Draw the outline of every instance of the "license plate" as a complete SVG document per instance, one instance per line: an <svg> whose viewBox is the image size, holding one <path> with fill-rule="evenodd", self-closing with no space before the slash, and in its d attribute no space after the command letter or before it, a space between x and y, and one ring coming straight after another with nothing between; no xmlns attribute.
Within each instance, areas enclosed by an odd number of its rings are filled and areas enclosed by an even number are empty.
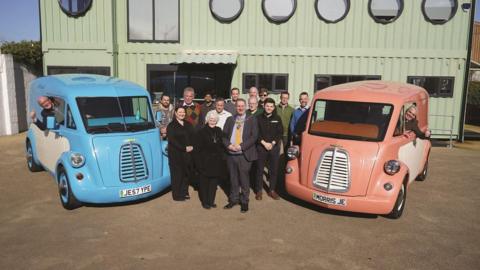
<svg viewBox="0 0 480 270"><path fill-rule="evenodd" d="M313 193L313 199L320 202L327 204L334 205L346 206L347 204L347 200L345 199L338 198L321 195L322 194Z"/></svg>
<svg viewBox="0 0 480 270"><path fill-rule="evenodd" d="M120 190L120 197L123 198L128 197L135 196L151 192L152 190L151 185L147 185L139 187L135 188L127 189Z"/></svg>

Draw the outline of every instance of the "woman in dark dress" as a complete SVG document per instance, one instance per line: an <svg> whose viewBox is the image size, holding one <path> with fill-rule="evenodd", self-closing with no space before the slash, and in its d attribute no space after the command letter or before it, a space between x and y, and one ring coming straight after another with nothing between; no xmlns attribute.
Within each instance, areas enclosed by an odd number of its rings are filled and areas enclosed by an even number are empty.
<svg viewBox="0 0 480 270"><path fill-rule="evenodd" d="M183 201L190 198L188 191L189 179L191 176L193 165L192 150L193 152L193 142L194 130L192 125L185 120L186 113L184 107L177 107L175 110L175 116L172 122L167 127L168 149L168 154L171 177L171 184L172 196L175 201Z"/></svg>
<svg viewBox="0 0 480 270"><path fill-rule="evenodd" d="M205 126L197 133L195 147L195 166L200 176L199 195L203 208L208 209L216 207L215 200L217 185L219 179L227 174L226 169L226 165L224 157L224 147L222 143L222 130L218 127L216 125L218 121L218 114L214 111L207 112L206 120L207 122Z"/></svg>

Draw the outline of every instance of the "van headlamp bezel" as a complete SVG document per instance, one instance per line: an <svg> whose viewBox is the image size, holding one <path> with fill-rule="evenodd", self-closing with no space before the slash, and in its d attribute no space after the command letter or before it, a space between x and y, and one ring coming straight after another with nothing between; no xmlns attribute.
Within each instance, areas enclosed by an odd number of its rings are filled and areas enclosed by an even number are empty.
<svg viewBox="0 0 480 270"><path fill-rule="evenodd" d="M77 152L74 152L70 154L70 162L71 166L75 168L79 168L83 166L84 166L85 162L85 157L81 154Z"/></svg>

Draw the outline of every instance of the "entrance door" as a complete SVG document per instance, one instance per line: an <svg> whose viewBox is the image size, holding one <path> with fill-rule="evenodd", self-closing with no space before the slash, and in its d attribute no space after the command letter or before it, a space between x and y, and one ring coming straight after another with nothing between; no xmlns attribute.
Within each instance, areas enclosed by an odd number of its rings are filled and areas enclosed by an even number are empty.
<svg viewBox="0 0 480 270"><path fill-rule="evenodd" d="M185 87L190 86L195 89L195 99L203 99L205 93L209 92L214 96L227 98L229 95L234 66L225 64L182 64L180 65L147 65L147 87L154 98L162 94L160 93L165 93L175 99L181 99L183 95L183 91Z"/></svg>

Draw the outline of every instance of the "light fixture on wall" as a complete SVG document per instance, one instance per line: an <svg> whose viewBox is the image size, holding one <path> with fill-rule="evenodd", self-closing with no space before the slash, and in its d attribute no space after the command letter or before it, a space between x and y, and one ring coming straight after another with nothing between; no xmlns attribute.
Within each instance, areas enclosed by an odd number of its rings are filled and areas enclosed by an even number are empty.
<svg viewBox="0 0 480 270"><path fill-rule="evenodd" d="M466 12L471 9L471 3L463 3L461 6L462 10L465 12Z"/></svg>

